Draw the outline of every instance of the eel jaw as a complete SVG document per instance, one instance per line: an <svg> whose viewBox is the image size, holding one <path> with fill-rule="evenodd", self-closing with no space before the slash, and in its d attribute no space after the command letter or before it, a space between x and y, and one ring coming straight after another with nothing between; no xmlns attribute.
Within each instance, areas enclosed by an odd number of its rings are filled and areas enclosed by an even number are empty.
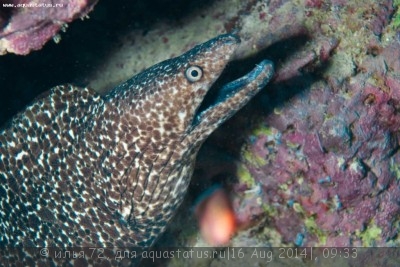
<svg viewBox="0 0 400 267"><path fill-rule="evenodd" d="M268 60L263 60L250 72L244 76L225 85L219 90L216 98L216 102L199 113L194 118L190 132L191 135L195 135L198 141L203 141L220 125L235 114L240 109L256 94L263 88L265 87L272 77L274 73L274 66L272 62Z"/></svg>

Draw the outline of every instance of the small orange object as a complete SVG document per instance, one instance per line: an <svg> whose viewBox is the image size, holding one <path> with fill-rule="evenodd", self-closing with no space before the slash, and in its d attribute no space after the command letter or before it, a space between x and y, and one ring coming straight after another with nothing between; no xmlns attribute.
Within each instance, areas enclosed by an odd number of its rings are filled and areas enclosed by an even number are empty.
<svg viewBox="0 0 400 267"><path fill-rule="evenodd" d="M195 213L198 220L201 233L205 241L212 246L222 246L228 244L232 236L236 231L236 218L228 195L222 187L218 186L212 188L205 193L206 195L201 198L195 209Z"/></svg>

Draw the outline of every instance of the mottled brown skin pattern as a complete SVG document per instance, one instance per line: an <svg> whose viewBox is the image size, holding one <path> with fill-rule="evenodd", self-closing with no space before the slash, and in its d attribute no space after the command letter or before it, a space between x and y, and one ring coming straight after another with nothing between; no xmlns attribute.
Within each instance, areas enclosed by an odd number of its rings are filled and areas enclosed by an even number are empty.
<svg viewBox="0 0 400 267"><path fill-rule="evenodd" d="M264 61L246 76L227 85L222 97L215 103L200 113L196 112L208 90L221 73L239 44L239 38L230 34L217 37L196 47L179 57L162 62L141 73L117 87L104 97L89 89L69 85L55 87L16 116L0 134L0 246L49 247L149 247L164 230L183 198L192 175L195 158L201 144L216 128L245 104L267 83L273 74L272 63ZM81 263L92 264L102 260L85 258ZM21 257L9 259L10 263L27 260ZM49 260L33 254L31 260Z"/></svg>

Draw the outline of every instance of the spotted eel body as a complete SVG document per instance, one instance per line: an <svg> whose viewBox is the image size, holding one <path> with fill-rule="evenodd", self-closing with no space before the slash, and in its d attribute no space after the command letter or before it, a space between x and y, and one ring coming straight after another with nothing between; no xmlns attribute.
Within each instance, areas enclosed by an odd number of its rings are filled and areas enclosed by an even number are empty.
<svg viewBox="0 0 400 267"><path fill-rule="evenodd" d="M116 87L105 96L101 96L90 89L68 85L55 87L16 116L0 134L0 247L49 247L147 247L152 245L156 239L164 230L185 195L192 173L196 155L202 142L222 123L249 101L270 79L273 73L272 63L264 60L245 76L224 86L216 102L200 112L199 107L208 90L218 77L232 56L240 41L236 35L226 34L199 45L182 55L155 65ZM7 259L15 263L25 261L22 256Z"/></svg>

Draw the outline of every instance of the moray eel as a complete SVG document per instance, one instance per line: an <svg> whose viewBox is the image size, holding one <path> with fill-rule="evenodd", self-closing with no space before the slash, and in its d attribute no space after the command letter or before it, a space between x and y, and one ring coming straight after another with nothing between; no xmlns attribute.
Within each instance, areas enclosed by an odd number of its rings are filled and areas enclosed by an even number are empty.
<svg viewBox="0 0 400 267"><path fill-rule="evenodd" d="M207 92L219 76L233 55L240 41L236 35L225 34L199 45L182 55L159 63L121 84L105 95L100 95L88 88L81 88L70 85L57 86L36 100L13 118L0 134L0 247L150 247L163 231L182 201L190 181L197 152L204 141L214 130L248 102L259 91L266 85L273 75L273 64L266 60L261 62L248 74L223 86L220 90L215 102L203 110L198 109ZM44 260L38 254L31 259ZM16 257L15 262L25 259Z"/></svg>

